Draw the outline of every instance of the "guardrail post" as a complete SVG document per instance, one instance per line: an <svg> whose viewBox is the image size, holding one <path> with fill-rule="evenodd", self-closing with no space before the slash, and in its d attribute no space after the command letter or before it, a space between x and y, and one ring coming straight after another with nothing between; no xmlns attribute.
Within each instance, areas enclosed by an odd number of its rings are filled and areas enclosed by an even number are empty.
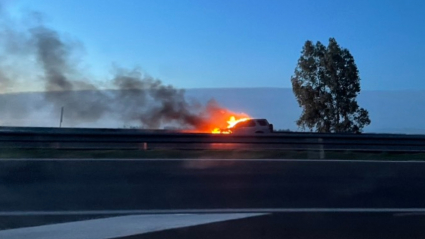
<svg viewBox="0 0 425 239"><path fill-rule="evenodd" d="M318 139L319 145L320 155L320 159L324 159L325 157L324 147L323 140L324 139L320 138Z"/></svg>
<svg viewBox="0 0 425 239"><path fill-rule="evenodd" d="M148 150L148 146L147 142L143 142L140 146L141 149L145 151Z"/></svg>

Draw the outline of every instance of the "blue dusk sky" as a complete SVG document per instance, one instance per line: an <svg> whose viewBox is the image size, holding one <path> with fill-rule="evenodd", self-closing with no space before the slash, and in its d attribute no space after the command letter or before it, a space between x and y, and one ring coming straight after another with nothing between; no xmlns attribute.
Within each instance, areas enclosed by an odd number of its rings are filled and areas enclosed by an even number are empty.
<svg viewBox="0 0 425 239"><path fill-rule="evenodd" d="M334 37L341 46L350 50L355 59L360 72L362 89L375 90L425 89L425 62L422 57L425 53L425 1L419 0L366 0L352 1L330 0L323 1L243 0L88 0L0 0L10 15L18 17L30 11L42 12L46 25L53 28L65 36L76 39L84 45L84 64L89 66L92 75L102 76L109 73L114 64L124 67L139 67L151 75L179 88L226 87L291 87L290 78L293 73L303 45L306 40L319 41L327 45L329 37Z"/></svg>

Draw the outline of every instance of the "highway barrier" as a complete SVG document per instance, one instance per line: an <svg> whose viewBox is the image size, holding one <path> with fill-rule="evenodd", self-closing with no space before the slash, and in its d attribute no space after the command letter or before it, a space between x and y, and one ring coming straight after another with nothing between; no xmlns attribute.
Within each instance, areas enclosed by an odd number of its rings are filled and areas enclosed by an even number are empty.
<svg viewBox="0 0 425 239"><path fill-rule="evenodd" d="M10 148L65 149L134 149L143 150L158 149L201 150L212 149L235 149L268 150L278 149L283 150L289 150L338 151L403 152L425 152L425 135L379 134L334 134L312 133L292 132L249 135L217 135L201 133L184 133L176 131L156 130L118 129L68 128L17 127L0 127L0 149Z"/></svg>

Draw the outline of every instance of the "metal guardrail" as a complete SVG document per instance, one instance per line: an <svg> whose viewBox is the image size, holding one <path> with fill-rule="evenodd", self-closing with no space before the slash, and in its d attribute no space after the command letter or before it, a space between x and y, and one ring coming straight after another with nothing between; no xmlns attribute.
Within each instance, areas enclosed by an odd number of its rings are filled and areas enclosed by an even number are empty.
<svg viewBox="0 0 425 239"><path fill-rule="evenodd" d="M276 149L287 150L305 150L324 151L331 150L397 152L425 152L425 135L377 134L331 134L290 132L259 135L219 135L192 133L183 133L175 131L155 130L115 129L58 128L18 127L0 127L0 149L11 148L33 148L80 149L187 149L255 149L272 150Z"/></svg>

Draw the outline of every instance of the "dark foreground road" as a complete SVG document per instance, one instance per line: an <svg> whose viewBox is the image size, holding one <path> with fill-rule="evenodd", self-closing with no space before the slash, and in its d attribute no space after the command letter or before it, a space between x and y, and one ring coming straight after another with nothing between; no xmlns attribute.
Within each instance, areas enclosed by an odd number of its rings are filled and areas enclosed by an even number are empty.
<svg viewBox="0 0 425 239"><path fill-rule="evenodd" d="M154 232L120 238L125 239L161 239L165 238L206 239L234 239L238 238L249 239L271 238L294 239L378 239L382 238L389 239L396 239L425 238L425 215L410 215L383 213L279 213L263 216L250 218L191 227L167 230L160 232Z"/></svg>
<svg viewBox="0 0 425 239"><path fill-rule="evenodd" d="M221 222L213 222L195 226L136 235L127 238L425 238L425 232L425 177L425 162L322 161L258 160L51 160L0 160L0 229L18 228L67 221L132 214L221 213L267 213L264 215Z"/></svg>

